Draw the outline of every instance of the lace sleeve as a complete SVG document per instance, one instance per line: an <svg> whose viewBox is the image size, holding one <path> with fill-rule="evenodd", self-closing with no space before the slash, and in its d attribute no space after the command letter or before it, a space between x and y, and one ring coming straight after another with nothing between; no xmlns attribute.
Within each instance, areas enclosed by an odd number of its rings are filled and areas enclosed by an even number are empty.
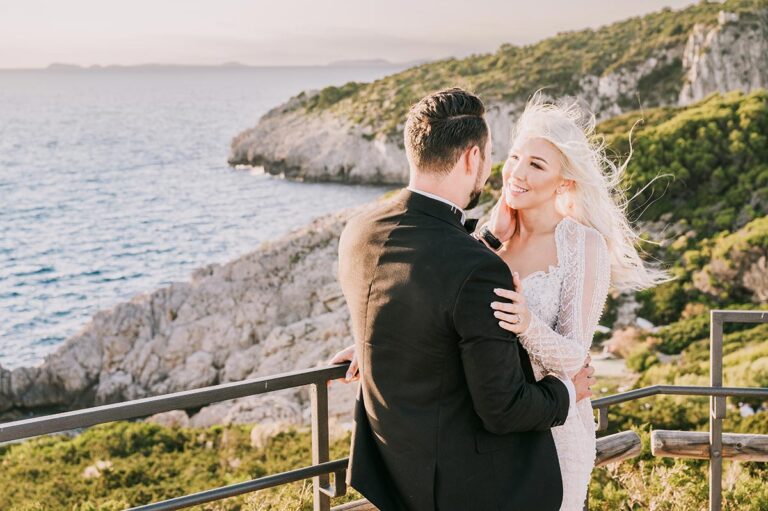
<svg viewBox="0 0 768 511"><path fill-rule="evenodd" d="M595 330L607 296L610 279L610 263L605 241L599 233L574 223L564 230L557 244L563 247L564 256L563 278L560 293L560 305L556 325L554 330L533 313L528 328L519 336L528 353L540 363L545 370L563 377L570 377L579 371L588 353Z"/></svg>

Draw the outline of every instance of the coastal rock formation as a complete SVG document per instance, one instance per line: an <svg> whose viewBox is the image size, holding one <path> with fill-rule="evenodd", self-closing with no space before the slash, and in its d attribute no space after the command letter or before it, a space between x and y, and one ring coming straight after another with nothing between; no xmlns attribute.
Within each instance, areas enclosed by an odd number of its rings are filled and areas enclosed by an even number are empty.
<svg viewBox="0 0 768 511"><path fill-rule="evenodd" d="M340 349L352 343L348 313L336 277L335 267L338 238L346 220L356 209L321 218L275 242L265 243L257 250L224 265L212 264L196 271L189 282L173 284L96 314L88 324L37 367L18 368L11 371L0 368L0 413L9 418L40 409L65 409L111 403L321 365ZM308 389L302 388L210 405L191 418L191 425L243 422L305 423L308 418ZM335 384L330 393L331 411L342 417L349 414L355 386ZM179 414L156 419L185 423Z"/></svg>
<svg viewBox="0 0 768 511"><path fill-rule="evenodd" d="M352 183L404 183L407 178L407 168L402 164L405 160L402 145L381 137L369 138L364 130L351 120L328 112L305 113L304 107L317 91L306 95L294 98L264 115L257 126L238 135L232 143L229 160L232 164L243 163L263 167L269 174L282 175L292 179L303 179L311 181L334 181Z"/></svg>
<svg viewBox="0 0 768 511"><path fill-rule="evenodd" d="M742 20L738 14L721 12L718 18L718 27L710 28L703 25L696 25L688 40L683 55L683 66L686 71L686 80L679 97L679 104L687 104L698 101L715 92L735 90L747 91L768 87L768 25L766 21L768 11L764 11L757 20Z"/></svg>
<svg viewBox="0 0 768 511"><path fill-rule="evenodd" d="M667 41L639 49L633 44L623 54L612 54L610 48L589 57L612 62L599 73L583 72L565 76L562 72L541 79L541 83L517 91L504 92L508 84L493 82L495 66L511 66L520 50L513 47L499 49L498 55L470 57L494 62L486 64L488 78L474 85L473 78L478 73L469 60L451 60L417 67L394 76L386 85L397 89L401 83L409 83L410 94L421 89L420 94L440 87L466 83L486 99L489 122L493 132L494 160L502 159L508 149L512 124L523 108L527 97L538 87L551 86L553 80L560 80L560 87L594 111L600 121L628 111L650 106L685 106L714 93L740 89L748 92L758 88L768 87L768 10L754 11L744 15L722 11L711 17L709 22L692 25L690 31L676 34L674 27ZM304 93L266 114L256 126L241 133L232 140L229 164L262 166L267 173L282 174L289 178L315 181L405 183L408 173L401 135L406 111L398 104L406 101L407 93L393 92L385 96L384 86L363 86L329 106L320 106L323 91ZM669 19L660 12L658 32L664 31ZM475 74L459 75L451 69L459 66ZM575 46L587 44L582 41L572 43ZM678 16L690 15L684 10Z"/></svg>

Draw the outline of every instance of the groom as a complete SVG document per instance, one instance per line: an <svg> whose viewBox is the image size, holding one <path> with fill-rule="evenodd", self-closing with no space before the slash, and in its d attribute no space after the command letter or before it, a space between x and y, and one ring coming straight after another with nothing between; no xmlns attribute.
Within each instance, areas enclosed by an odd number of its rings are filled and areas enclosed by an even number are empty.
<svg viewBox="0 0 768 511"><path fill-rule="evenodd" d="M550 429L563 423L576 399L589 395L592 369L587 367L569 382L550 375L536 383L529 358L515 336L499 327L489 303L497 299L493 288L513 289L510 271L501 259L464 229L464 209L474 207L491 170L491 137L480 98L460 89L449 89L426 96L410 110L405 129L405 144L410 170L410 185L396 199L350 220L341 237L339 249L339 279L350 310L362 388L356 406L349 472L349 483L382 511L558 510L563 495L557 455ZM351 349L334 359L350 358Z"/></svg>

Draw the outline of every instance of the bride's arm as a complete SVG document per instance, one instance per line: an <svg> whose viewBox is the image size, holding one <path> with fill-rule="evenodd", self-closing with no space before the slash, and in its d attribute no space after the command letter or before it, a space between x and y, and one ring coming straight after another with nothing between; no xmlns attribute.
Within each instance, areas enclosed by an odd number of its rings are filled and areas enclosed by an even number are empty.
<svg viewBox="0 0 768 511"><path fill-rule="evenodd" d="M530 356L538 361L546 371L572 378L584 364L607 295L610 279L610 263L607 248L603 239L597 232L587 230L583 240L569 240L565 243L574 243L579 249L569 257L560 293L560 307L556 326L554 330L536 315L525 308L530 316L530 321L519 334L520 340ZM502 321L502 327L513 331L521 327Z"/></svg>

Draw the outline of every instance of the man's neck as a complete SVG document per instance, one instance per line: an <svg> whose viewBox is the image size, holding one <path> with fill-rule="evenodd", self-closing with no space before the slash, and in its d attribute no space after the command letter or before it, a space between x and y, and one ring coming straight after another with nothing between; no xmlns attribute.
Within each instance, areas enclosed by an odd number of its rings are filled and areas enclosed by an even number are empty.
<svg viewBox="0 0 768 511"><path fill-rule="evenodd" d="M466 207L467 197L453 181L447 177L444 179L439 180L432 178L424 178L417 175L411 177L408 187L409 189L426 193L443 199L451 203L462 210Z"/></svg>
<svg viewBox="0 0 768 511"><path fill-rule="evenodd" d="M454 211L460 215L460 221L463 225L466 220L466 214L463 208L460 207L451 201L445 198L440 196L417 188L409 185L407 189L415 193L424 196L437 201L442 202L451 207L452 211Z"/></svg>

